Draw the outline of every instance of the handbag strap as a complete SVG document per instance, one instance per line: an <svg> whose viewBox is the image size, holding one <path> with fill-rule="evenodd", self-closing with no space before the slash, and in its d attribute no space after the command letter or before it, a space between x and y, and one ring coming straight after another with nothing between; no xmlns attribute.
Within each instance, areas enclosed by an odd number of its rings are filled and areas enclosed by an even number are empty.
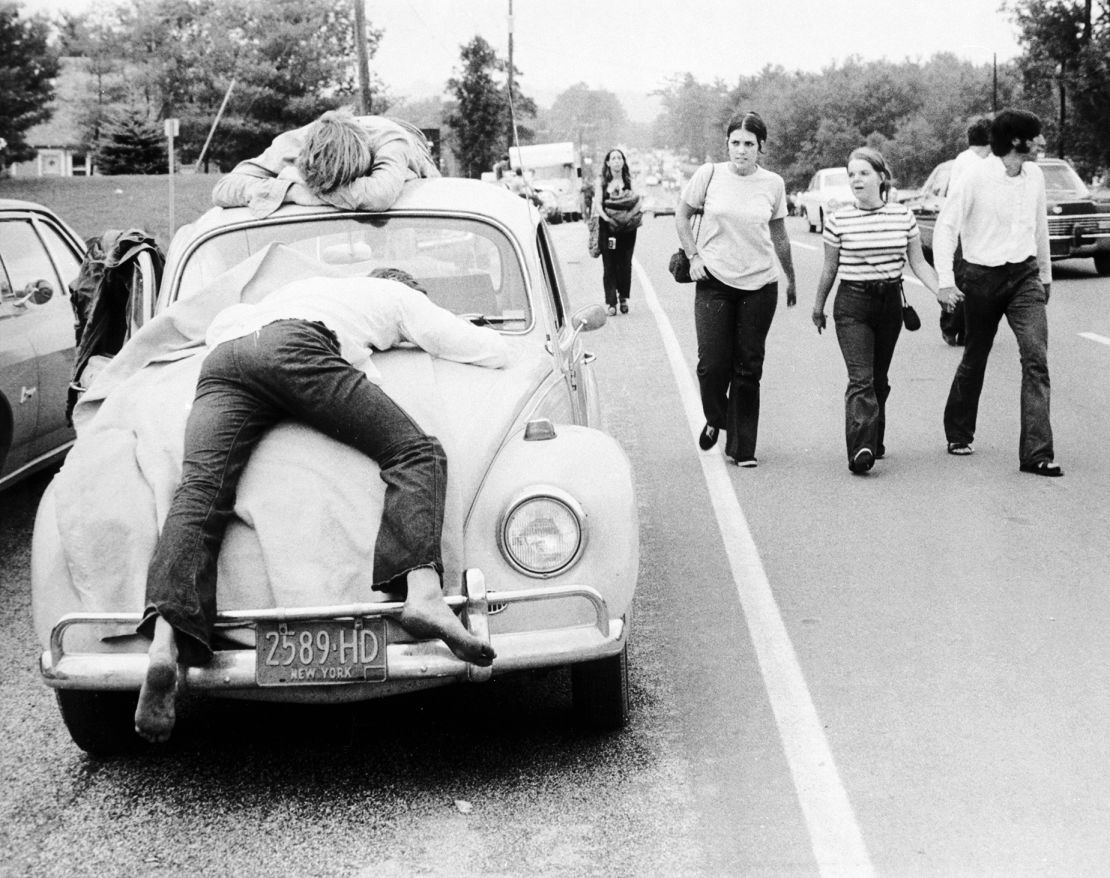
<svg viewBox="0 0 1110 878"><path fill-rule="evenodd" d="M705 194L703 198L703 206L699 212L697 218L697 227L694 232L694 236L695 246L698 242L698 238L704 213L704 205L707 200L709 191L715 171L715 164L710 162L711 171L709 180L707 183Z"/></svg>

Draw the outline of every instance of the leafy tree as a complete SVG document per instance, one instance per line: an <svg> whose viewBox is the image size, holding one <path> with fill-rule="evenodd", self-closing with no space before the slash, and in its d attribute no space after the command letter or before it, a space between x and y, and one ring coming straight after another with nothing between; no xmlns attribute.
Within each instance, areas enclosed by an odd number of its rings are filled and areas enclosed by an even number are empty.
<svg viewBox="0 0 1110 878"><path fill-rule="evenodd" d="M679 76L671 76L665 88L652 92L661 98L663 106L663 122L660 129L668 144L686 152L695 161L700 162L710 156L720 156L724 149L724 131L720 124L723 115L727 118L733 103L723 82L707 85L697 82L690 73Z"/></svg>
<svg viewBox="0 0 1110 878"><path fill-rule="evenodd" d="M32 158L35 152L26 144L25 135L28 128L51 117L49 105L54 96L52 80L58 74L58 58L48 45L48 24L40 16L21 20L18 3L0 1L0 138L7 143L0 154L0 164Z"/></svg>
<svg viewBox="0 0 1110 878"><path fill-rule="evenodd" d="M1019 29L1024 49L1022 64L1025 86L1030 96L1043 102L1042 118L1046 121L1046 131L1058 154L1073 156L1082 170L1091 171L1100 166L1110 165L1110 140L1106 135L1110 123L1110 2L1090 0L1019 0L1009 7Z"/></svg>
<svg viewBox="0 0 1110 878"><path fill-rule="evenodd" d="M558 95L546 116L547 128L553 141L571 141L592 147L592 151L601 152L623 140L629 127L627 114L617 95L605 90L592 90L584 83L578 83Z"/></svg>
<svg viewBox="0 0 1110 878"><path fill-rule="evenodd" d="M149 106L153 118L178 117L181 121L180 150L183 161L196 161L232 81L228 103L205 158L227 166L263 150L277 133L308 123L324 111L352 101L355 93L353 8L344 0L307 4L299 0L133 0L112 10L103 29L86 28L99 42L98 48L119 63L118 78L138 85L125 102ZM369 55L375 52L382 32L368 25L366 36ZM86 58L94 52L86 47Z"/></svg>
<svg viewBox="0 0 1110 878"><path fill-rule="evenodd" d="M111 112L106 118L95 161L100 172L106 175L129 174L162 174L169 170L163 128L150 118L145 108L133 107Z"/></svg>
<svg viewBox="0 0 1110 878"><path fill-rule="evenodd" d="M448 80L447 87L455 96L454 104L445 121L451 130L455 153L466 176L475 177L489 170L508 146L506 134L510 121L510 104L507 85L499 80L508 73L508 63L500 59L490 44L480 36L476 36L460 48L461 73ZM535 103L514 88L513 103L517 119L534 117L536 113ZM519 134L523 143L530 139L531 132L523 129ZM514 68L514 79L521 73Z"/></svg>

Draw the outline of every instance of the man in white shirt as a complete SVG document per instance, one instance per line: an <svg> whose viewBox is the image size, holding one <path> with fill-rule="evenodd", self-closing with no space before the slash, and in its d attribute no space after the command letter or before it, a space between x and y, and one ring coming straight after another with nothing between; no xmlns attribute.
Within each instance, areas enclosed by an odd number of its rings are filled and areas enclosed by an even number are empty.
<svg viewBox="0 0 1110 878"><path fill-rule="evenodd" d="M965 174L940 213L934 235L934 253L942 295L957 288L953 264L958 240L962 248L963 263L959 285L965 296L966 341L964 353L953 380L943 418L950 455L971 455L978 407L988 357L1001 319L1005 316L1017 339L1022 367L1019 470L1043 476L1063 476L1063 471L1055 462L1049 412L1050 384L1047 360L1048 334L1046 308L1052 282L1044 178L1035 161L1044 144L1039 118L1024 110L1005 110L991 125L991 155Z"/></svg>
<svg viewBox="0 0 1110 878"><path fill-rule="evenodd" d="M373 589L406 594L400 625L419 639L441 638L460 659L486 667L496 658L491 647L467 630L443 600L441 542L447 475L445 452L378 385L379 373L370 367L371 349L384 350L408 341L441 358L495 368L507 366L511 357L507 341L494 330L477 327L428 301L416 282L403 272L387 269L368 278L321 278L290 283L255 305L237 305L219 314L208 332L209 349L202 366L186 428L182 473L148 570L145 613L138 632L151 638L148 672L140 692L135 720L137 733L154 743L167 741L174 724L179 664L204 665L212 658L211 638L216 610L216 564L224 533L233 513L238 483L252 452L266 431L283 419L295 418L376 460L386 487L381 521L374 552Z"/></svg>
<svg viewBox="0 0 1110 878"><path fill-rule="evenodd" d="M968 148L959 154L953 162L950 172L947 193L951 194L967 170L978 165L980 161L990 155L990 141L991 119L984 117L977 117L972 121L967 130ZM942 309L939 320L942 337L950 346L960 346L964 345L965 325L963 306L961 302L950 309ZM958 249L955 257L956 273L959 276L962 259Z"/></svg>

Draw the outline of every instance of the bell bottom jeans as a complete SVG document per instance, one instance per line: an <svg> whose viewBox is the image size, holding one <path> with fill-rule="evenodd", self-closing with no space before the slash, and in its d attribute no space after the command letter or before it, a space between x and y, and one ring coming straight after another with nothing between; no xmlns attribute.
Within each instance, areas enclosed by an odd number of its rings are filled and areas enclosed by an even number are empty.
<svg viewBox="0 0 1110 878"><path fill-rule="evenodd" d="M877 457L885 455L885 406L890 393L889 369L902 325L902 282L861 282L844 281L839 286L834 304L833 313L837 338L848 373L848 383L845 395L845 428L847 455L850 464L860 449L867 448Z"/></svg>
<svg viewBox="0 0 1110 878"><path fill-rule="evenodd" d="M406 572L429 565L442 574L441 539L447 474L446 457L438 440L425 434L389 396L341 356L335 335L323 324L299 320L279 320L252 334L220 344L204 360L186 430L182 475L149 566L144 617L138 631L152 637L156 615L165 618L175 630L182 662L203 665L211 659L211 634L216 611L217 561L225 530L233 514L238 483L253 450L267 430L286 418L299 420L375 459L386 487L382 520L375 547L373 589L403 591Z"/></svg>
<svg viewBox="0 0 1110 878"><path fill-rule="evenodd" d="M695 284L695 326L698 344L697 374L704 416L709 425L726 431L725 453L734 460L741 461L755 458L760 406L760 385L764 363L766 339L777 306L778 288L777 281L750 292L730 287L711 276Z"/></svg>
<svg viewBox="0 0 1110 878"><path fill-rule="evenodd" d="M1033 257L1025 261L990 267L969 263L963 264L963 283L966 332L964 353L953 380L944 413L944 426L948 442L971 443L975 434L978 408L987 362L1001 318L1006 318L1017 340L1022 371L1020 410L1019 464L1033 464L1054 459L1053 437L1050 422L1050 382L1047 361L1048 333L1045 290L1039 278L1039 266Z"/></svg>

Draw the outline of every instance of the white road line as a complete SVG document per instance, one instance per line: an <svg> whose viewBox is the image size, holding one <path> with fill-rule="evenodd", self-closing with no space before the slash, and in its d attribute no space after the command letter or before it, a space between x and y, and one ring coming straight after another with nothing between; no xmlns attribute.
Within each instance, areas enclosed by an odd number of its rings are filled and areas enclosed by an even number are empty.
<svg viewBox="0 0 1110 878"><path fill-rule="evenodd" d="M825 877L866 878L875 874L871 861L814 706L745 517L732 486L722 454L717 452L698 455L752 641L821 875ZM704 422L698 393L671 324L659 302L652 285L638 260L632 262L649 308L657 324L676 381L691 434L692 448Z"/></svg>
<svg viewBox="0 0 1110 878"><path fill-rule="evenodd" d="M1106 345L1110 345L1110 338L1091 332L1083 332L1078 334L1079 336L1086 339Z"/></svg>

